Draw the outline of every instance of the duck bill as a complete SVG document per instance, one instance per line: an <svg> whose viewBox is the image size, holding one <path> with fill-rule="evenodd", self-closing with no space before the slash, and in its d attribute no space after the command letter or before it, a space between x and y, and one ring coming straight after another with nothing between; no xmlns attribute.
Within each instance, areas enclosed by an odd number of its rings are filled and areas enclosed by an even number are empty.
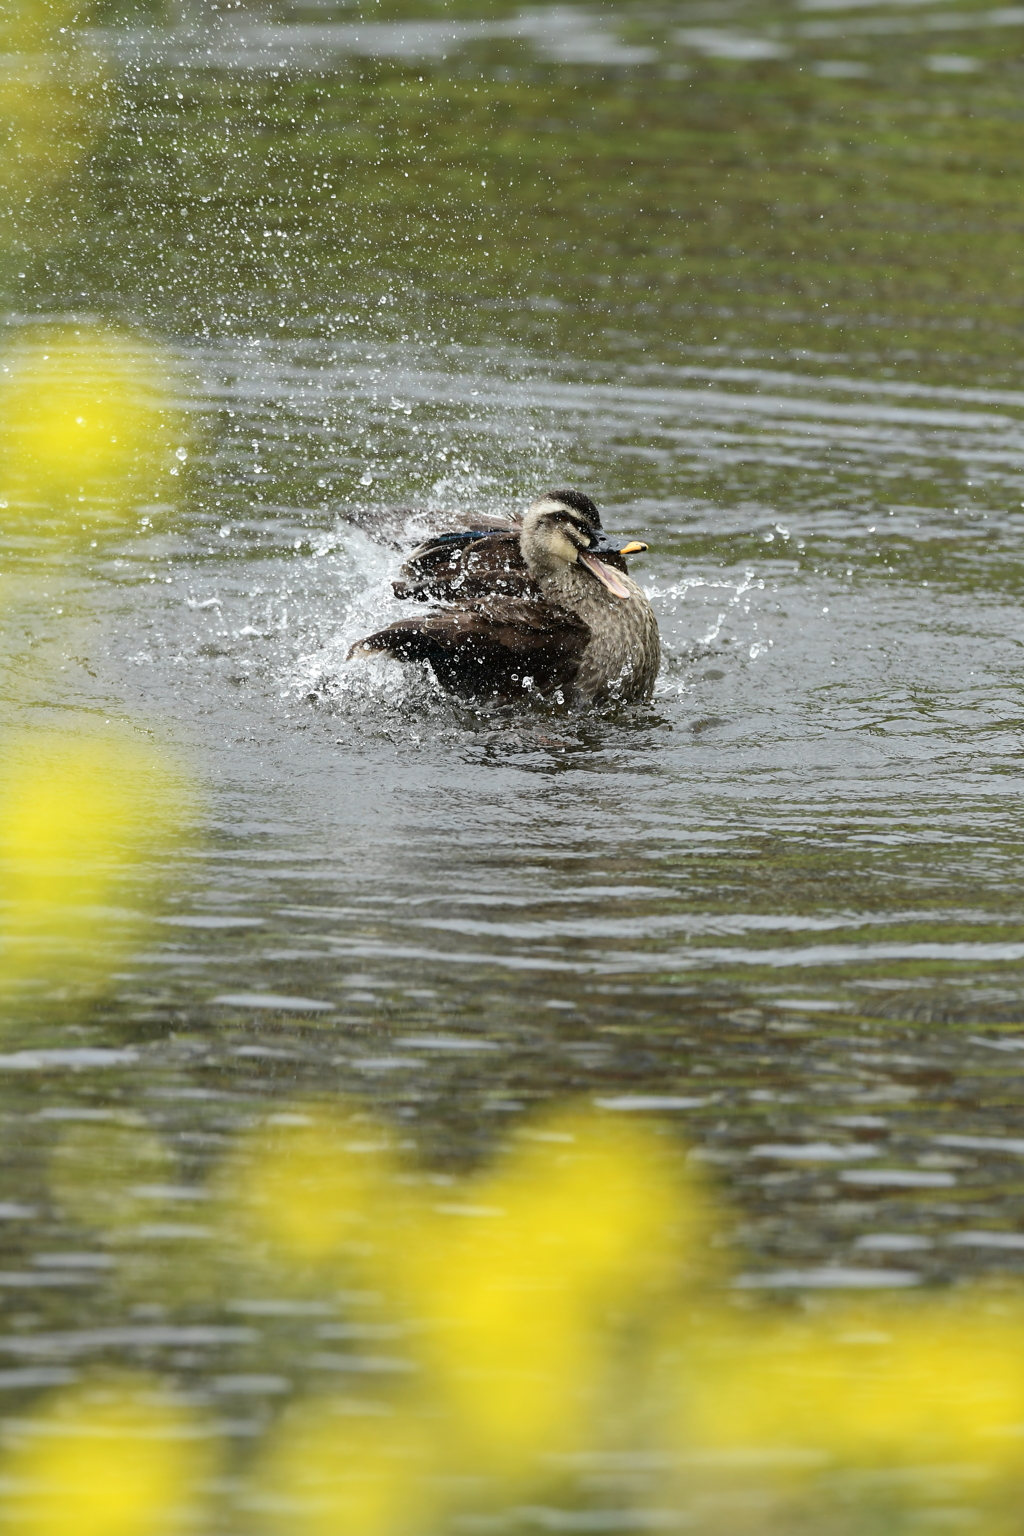
<svg viewBox="0 0 1024 1536"><path fill-rule="evenodd" d="M629 599L630 592L619 572L607 565L591 553L580 551L579 559L612 595L623 600Z"/></svg>

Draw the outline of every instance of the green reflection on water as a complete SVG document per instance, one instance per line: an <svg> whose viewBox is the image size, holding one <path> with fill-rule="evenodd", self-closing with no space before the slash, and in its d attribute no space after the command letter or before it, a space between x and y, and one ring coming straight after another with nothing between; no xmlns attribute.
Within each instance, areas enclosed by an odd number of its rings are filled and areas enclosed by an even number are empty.
<svg viewBox="0 0 1024 1536"><path fill-rule="evenodd" d="M960 30L935 30L935 16L909 16L909 30L864 32L861 11L824 22L781 7L734 9L727 27L780 38L791 56L747 63L702 57L674 40L673 21L692 22L684 6L651 19L627 8L600 23L617 37L652 44L657 62L605 67L544 63L519 39L472 39L447 62L340 59L327 52L316 70L221 70L182 65L119 71L113 112L68 181L20 206L7 253L7 301L19 308L95 307L157 318L182 329L218 331L242 321L322 329L346 322L375 337L412 329L437 337L541 339L553 352L677 357L680 342L774 353L854 351L869 372L886 362L945 374L965 350L1001 376L1014 376L1019 325L1020 27L984 25L988 12L960 12ZM953 46L975 72L933 73L926 60ZM333 13L344 22L381 20L413 8ZM414 8L429 20L470 14L465 6ZM837 59L864 77L819 75ZM471 15L494 21L509 9L481 4ZM95 53L94 32L80 39L77 54Z"/></svg>

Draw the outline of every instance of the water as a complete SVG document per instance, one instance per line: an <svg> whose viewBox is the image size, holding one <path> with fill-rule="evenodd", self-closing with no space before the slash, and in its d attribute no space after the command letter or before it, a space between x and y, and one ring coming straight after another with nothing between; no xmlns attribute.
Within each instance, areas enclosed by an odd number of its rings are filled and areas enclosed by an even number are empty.
<svg viewBox="0 0 1024 1536"><path fill-rule="evenodd" d="M4 247L11 333L69 313L141 324L180 360L179 400L194 422L182 503L74 555L58 577L23 541L10 543L19 599L4 640L6 719L75 734L125 720L177 754L201 797L200 831L167 865L158 922L97 1003L13 1020L0 1063L5 1180L0 1392L22 1394L73 1379L85 1359L144 1361L260 1403L302 1373L310 1327L163 1295L146 1260L201 1226L201 1180L242 1128L309 1095L344 1098L389 1118L439 1179L476 1164L536 1105L568 1094L663 1121L712 1167L734 1215L730 1239L747 1290L897 1286L1024 1270L1020 1181L1024 1055L1019 564L1024 458L1011 181L1021 10L955 9L936 6L680 7L404 15L312 10L98 20L85 45L105 55L117 102L56 199L55 225L22 223ZM399 611L388 585L400 557L374 523L384 507L502 510L566 482L593 492L611 529L650 542L636 568L660 617L665 661L651 707L588 714L468 707L385 662L345 662L351 642ZM74 1127L143 1121L169 1147L174 1169L154 1182L151 1248L107 1267L93 1227L49 1189L53 1156Z"/></svg>

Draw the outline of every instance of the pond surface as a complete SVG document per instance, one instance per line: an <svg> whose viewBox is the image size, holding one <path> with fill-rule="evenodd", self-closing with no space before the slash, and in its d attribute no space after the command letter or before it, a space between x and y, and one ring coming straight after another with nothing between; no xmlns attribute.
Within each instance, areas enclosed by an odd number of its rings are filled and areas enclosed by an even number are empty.
<svg viewBox="0 0 1024 1536"><path fill-rule="evenodd" d="M616 1113L658 1117L717 1171L745 1286L790 1290L925 1283L1024 1269L1024 744L1020 539L1024 491L1024 387L1018 270L1022 10L946 3L480 8L463 6L98 16L74 47L106 60L107 93L64 180L19 197L2 248L10 335L68 316L140 327L181 362L175 391L194 424L182 502L70 556L58 577L26 540L10 539L9 567L20 583L4 639L7 722L89 736L110 719L135 723L184 762L203 805L198 838L165 869L158 921L101 1001L11 1018L0 1097L5 1175L0 1391L71 1381L84 1359L144 1360L254 1399L286 1390L308 1340L174 1306L112 1279L101 1234L47 1192L49 1160L70 1125L141 1117L178 1156L182 1208L239 1129L309 1096L346 1099L395 1122L438 1178L475 1163L538 1103L574 1094ZM609 528L651 544L634 568L659 614L665 662L651 707L586 713L463 707L394 665L344 660L350 643L398 612L388 585L401 557L379 530L385 507L504 510L562 483L591 491Z"/></svg>

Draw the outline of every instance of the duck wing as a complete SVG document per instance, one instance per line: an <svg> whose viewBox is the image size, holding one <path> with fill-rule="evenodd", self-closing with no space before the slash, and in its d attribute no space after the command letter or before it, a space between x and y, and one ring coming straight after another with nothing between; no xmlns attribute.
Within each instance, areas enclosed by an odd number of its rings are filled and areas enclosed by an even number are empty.
<svg viewBox="0 0 1024 1536"><path fill-rule="evenodd" d="M349 655L386 651L404 661L427 661L441 684L450 691L471 695L517 697L534 690L544 695L571 689L591 635L590 627L575 614L546 602L505 596L494 596L468 605L398 621L356 643Z"/></svg>
<svg viewBox="0 0 1024 1536"><path fill-rule="evenodd" d="M518 530L475 529L446 531L424 541L411 552L401 570L401 578L392 583L395 596L401 599L455 601L463 604L492 596L517 596L538 599L541 593L530 575L519 546Z"/></svg>
<svg viewBox="0 0 1024 1536"><path fill-rule="evenodd" d="M427 539L411 552L401 570L400 578L391 584L398 599L431 600L465 603L495 595L524 597L536 600L541 599L541 590L530 574L520 548L517 526L500 530L478 528L442 532ZM625 559L619 551L602 549L601 560L629 574Z"/></svg>

